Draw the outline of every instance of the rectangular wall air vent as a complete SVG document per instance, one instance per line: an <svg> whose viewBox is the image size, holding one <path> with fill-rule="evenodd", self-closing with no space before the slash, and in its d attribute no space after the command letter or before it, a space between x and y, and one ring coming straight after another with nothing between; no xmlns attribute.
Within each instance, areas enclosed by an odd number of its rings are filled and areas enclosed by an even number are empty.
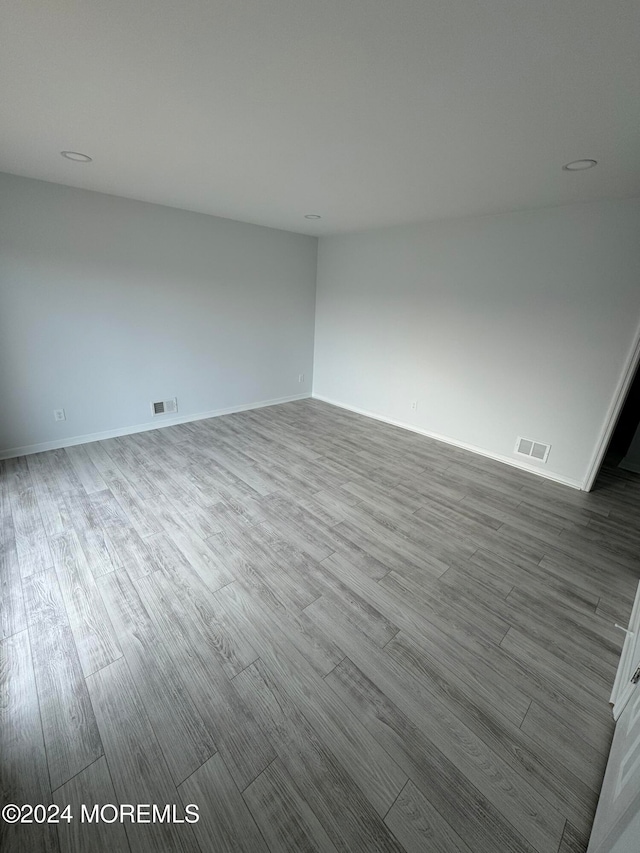
<svg viewBox="0 0 640 853"><path fill-rule="evenodd" d="M551 448L551 446L540 442L518 437L515 448L515 452L521 455L527 456L542 462L546 462Z"/></svg>
<svg viewBox="0 0 640 853"><path fill-rule="evenodd" d="M168 400L155 402L151 402L151 409L154 416L165 414L174 414L178 412L177 398L173 398Z"/></svg>

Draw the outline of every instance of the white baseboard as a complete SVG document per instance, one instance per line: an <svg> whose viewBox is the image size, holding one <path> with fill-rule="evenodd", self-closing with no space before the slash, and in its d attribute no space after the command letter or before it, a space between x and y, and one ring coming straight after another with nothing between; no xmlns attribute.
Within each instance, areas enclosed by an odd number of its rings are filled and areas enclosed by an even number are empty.
<svg viewBox="0 0 640 853"><path fill-rule="evenodd" d="M279 404L312 397L310 393L305 393L280 398L246 404L200 413L161 419L150 422L96 433L70 437L58 440L29 445L0 451L0 459L6 459L103 440L117 437L215 417Z"/></svg>
<svg viewBox="0 0 640 853"><path fill-rule="evenodd" d="M405 422L394 420L383 415L356 407L313 393L313 398L350 411L420 434L446 444L454 446L503 463L527 472L578 490L582 489L582 483L550 472L539 469L516 460L452 438L435 433Z"/></svg>

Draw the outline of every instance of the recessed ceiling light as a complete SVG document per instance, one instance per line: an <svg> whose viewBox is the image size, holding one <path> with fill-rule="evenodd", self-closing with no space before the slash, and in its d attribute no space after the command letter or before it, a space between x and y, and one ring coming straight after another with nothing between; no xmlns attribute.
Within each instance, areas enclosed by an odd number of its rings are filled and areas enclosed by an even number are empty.
<svg viewBox="0 0 640 853"><path fill-rule="evenodd" d="M307 219L314 220L318 220L322 218L320 215L316 214L308 214L304 216Z"/></svg>
<svg viewBox="0 0 640 853"><path fill-rule="evenodd" d="M60 155L67 159L75 162L86 163L92 162L92 158L85 154L77 152L71 151L62 151Z"/></svg>
<svg viewBox="0 0 640 853"><path fill-rule="evenodd" d="M583 159L579 160L573 161L563 166L563 170L572 171L577 171L589 169L597 165L597 161L592 159Z"/></svg>

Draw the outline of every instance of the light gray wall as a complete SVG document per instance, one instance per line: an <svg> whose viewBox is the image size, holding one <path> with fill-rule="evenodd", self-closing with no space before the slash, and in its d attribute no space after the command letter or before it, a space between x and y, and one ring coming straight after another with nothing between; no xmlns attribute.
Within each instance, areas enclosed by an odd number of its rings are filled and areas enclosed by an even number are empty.
<svg viewBox="0 0 640 853"><path fill-rule="evenodd" d="M0 451L151 422L150 401L178 396L181 416L306 393L311 389L317 239L310 237L8 175L0 177ZM53 409L65 408L67 421L54 423Z"/></svg>
<svg viewBox="0 0 640 853"><path fill-rule="evenodd" d="M517 435L553 445L544 470L577 485L583 481L640 322L640 199L585 204L544 210L404 226L319 239L314 379L313 394L398 421L499 456L520 460L513 452ZM418 400L417 412L410 411L411 400Z"/></svg>

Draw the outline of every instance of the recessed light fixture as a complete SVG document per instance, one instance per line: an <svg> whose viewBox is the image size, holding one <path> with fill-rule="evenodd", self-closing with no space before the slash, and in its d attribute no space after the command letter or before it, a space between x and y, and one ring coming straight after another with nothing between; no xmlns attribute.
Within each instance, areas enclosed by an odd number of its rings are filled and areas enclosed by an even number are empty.
<svg viewBox="0 0 640 853"><path fill-rule="evenodd" d="M573 161L563 166L563 170L570 171L577 171L589 169L597 165L597 161L592 159L582 159Z"/></svg>
<svg viewBox="0 0 640 853"><path fill-rule="evenodd" d="M77 152L71 151L61 151L61 156L69 160L76 162L83 163L87 163L92 162L92 158L85 154Z"/></svg>
<svg viewBox="0 0 640 853"><path fill-rule="evenodd" d="M315 214L309 214L305 215L305 218L311 220L318 220L322 218L321 215Z"/></svg>

